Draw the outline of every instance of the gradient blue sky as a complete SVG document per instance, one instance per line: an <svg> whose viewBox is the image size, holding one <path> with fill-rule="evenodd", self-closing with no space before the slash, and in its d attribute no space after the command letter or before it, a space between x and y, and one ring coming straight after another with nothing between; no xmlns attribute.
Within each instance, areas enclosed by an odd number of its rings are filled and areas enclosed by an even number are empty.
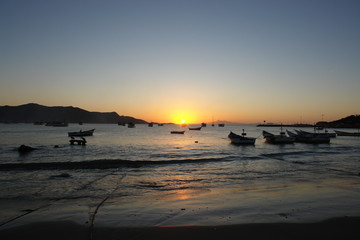
<svg viewBox="0 0 360 240"><path fill-rule="evenodd" d="M189 122L210 122L212 118L244 123L273 122L293 123L300 122L313 123L322 119L329 121L360 113L360 1L342 0L300 0L202 1L198 0L160 1L115 0L111 1L47 0L3 0L0 4L0 105L18 105L30 102L51 106L74 106L93 111L115 111L122 115L129 115L149 121L176 122L185 119Z"/></svg>

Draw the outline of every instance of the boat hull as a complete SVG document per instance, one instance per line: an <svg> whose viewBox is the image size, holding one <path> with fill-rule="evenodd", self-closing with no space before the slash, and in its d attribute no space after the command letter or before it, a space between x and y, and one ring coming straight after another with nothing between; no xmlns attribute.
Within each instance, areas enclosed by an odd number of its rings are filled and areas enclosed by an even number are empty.
<svg viewBox="0 0 360 240"><path fill-rule="evenodd" d="M68 132L68 136L71 137L78 137L89 136L93 136L93 134L95 130L96 129L93 129L85 131L72 132Z"/></svg>

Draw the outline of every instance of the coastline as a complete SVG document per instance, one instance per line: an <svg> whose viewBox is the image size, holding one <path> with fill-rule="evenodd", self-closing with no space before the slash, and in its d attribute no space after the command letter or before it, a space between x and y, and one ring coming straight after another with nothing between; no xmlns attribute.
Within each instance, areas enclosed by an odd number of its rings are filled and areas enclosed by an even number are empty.
<svg viewBox="0 0 360 240"><path fill-rule="evenodd" d="M84 239L100 239L104 240L111 239L130 239L134 240L141 239L157 239L155 240L170 239L174 240L181 239L219 239L223 238L228 239L232 238L243 239L360 239L360 217L339 217L318 222L310 223L258 223L227 225L186 226L159 227L157 226L145 227L96 227L91 230L89 227L70 221L48 222L41 222L28 224L7 229L0 230L0 239L65 239L69 240L74 239L80 240Z"/></svg>

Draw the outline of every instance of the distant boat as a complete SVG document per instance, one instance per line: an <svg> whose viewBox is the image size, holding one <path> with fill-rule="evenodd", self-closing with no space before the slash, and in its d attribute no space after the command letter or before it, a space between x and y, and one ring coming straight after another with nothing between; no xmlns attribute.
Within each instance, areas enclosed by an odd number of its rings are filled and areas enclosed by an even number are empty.
<svg viewBox="0 0 360 240"><path fill-rule="evenodd" d="M275 135L269 132L263 130L263 135L265 139L266 142L276 144L289 144L294 143L295 139L295 138L287 136L286 136L285 132L281 131L280 134L281 135Z"/></svg>
<svg viewBox="0 0 360 240"><path fill-rule="evenodd" d="M346 132L342 131L334 130L337 135L340 136L360 136L360 132Z"/></svg>
<svg viewBox="0 0 360 240"><path fill-rule="evenodd" d="M229 133L228 138L230 138L232 144L241 145L254 145L255 143L256 138L245 137L246 135L243 128L243 134L242 132L241 136L232 132Z"/></svg>
<svg viewBox="0 0 360 240"><path fill-rule="evenodd" d="M169 133L174 134L184 134L185 131L172 131Z"/></svg>
<svg viewBox="0 0 360 240"><path fill-rule="evenodd" d="M153 123L149 123L148 126L149 127L153 127Z"/></svg>
<svg viewBox="0 0 360 240"><path fill-rule="evenodd" d="M164 126L164 124L160 123L159 122L158 126Z"/></svg>
<svg viewBox="0 0 360 240"><path fill-rule="evenodd" d="M125 126L127 124L120 122L118 122L118 125L121 126Z"/></svg>
<svg viewBox="0 0 360 240"><path fill-rule="evenodd" d="M202 124L201 122L201 127L206 127L207 125L207 124L203 122Z"/></svg>
<svg viewBox="0 0 360 240"><path fill-rule="evenodd" d="M314 133L302 133L297 132L297 134L294 133L287 130L287 134L291 137L295 138L296 143L297 142L306 143L320 144L321 143L329 143L330 141L330 137L325 135L322 135Z"/></svg>
<svg viewBox="0 0 360 240"><path fill-rule="evenodd" d="M191 127L193 128L189 127L189 130L201 130L202 127Z"/></svg>
<svg viewBox="0 0 360 240"><path fill-rule="evenodd" d="M135 124L131 122L129 123L128 124L128 128L135 128Z"/></svg>
<svg viewBox="0 0 360 240"><path fill-rule="evenodd" d="M61 127L67 127L68 125L68 123L64 122L48 122L47 121L46 126Z"/></svg>
<svg viewBox="0 0 360 240"><path fill-rule="evenodd" d="M226 125L224 124L218 124L218 127L224 127Z"/></svg>
<svg viewBox="0 0 360 240"><path fill-rule="evenodd" d="M89 136L93 136L93 134L95 130L96 129L90 129L92 130L83 131L81 130L77 132L68 132L68 136L71 137L78 137Z"/></svg>

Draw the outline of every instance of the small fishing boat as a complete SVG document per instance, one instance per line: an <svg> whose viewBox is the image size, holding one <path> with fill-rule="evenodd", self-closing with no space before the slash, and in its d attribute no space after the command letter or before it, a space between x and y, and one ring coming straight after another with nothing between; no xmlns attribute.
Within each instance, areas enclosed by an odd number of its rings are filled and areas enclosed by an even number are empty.
<svg viewBox="0 0 360 240"><path fill-rule="evenodd" d="M189 127L189 130L201 130L202 127Z"/></svg>
<svg viewBox="0 0 360 240"><path fill-rule="evenodd" d="M295 138L294 137L286 136L285 132L281 131L279 135L276 135L269 132L263 130L263 135L267 143L280 144L290 144L295 142Z"/></svg>
<svg viewBox="0 0 360 240"><path fill-rule="evenodd" d="M202 128L203 127L206 127L207 125L207 124L203 122L204 123L201 123Z"/></svg>
<svg viewBox="0 0 360 240"><path fill-rule="evenodd" d="M298 133L296 134L290 131L286 130L288 135L291 137L295 138L296 143L297 142L306 143L318 144L323 143L329 143L330 141L330 137L325 135L322 135L314 133Z"/></svg>
<svg viewBox="0 0 360 240"><path fill-rule="evenodd" d="M129 123L128 124L128 128L135 128L135 124L131 122Z"/></svg>
<svg viewBox="0 0 360 240"><path fill-rule="evenodd" d="M77 132L68 132L68 136L71 137L76 137L89 136L93 136L93 134L95 130L96 129L90 129L92 130L83 131L81 130Z"/></svg>
<svg viewBox="0 0 360 240"><path fill-rule="evenodd" d="M246 137L245 138L246 134L244 130L243 128L243 133L240 135L236 134L231 131L228 136L228 138L230 138L232 144L239 145L254 145L255 143L256 138Z"/></svg>
<svg viewBox="0 0 360 240"><path fill-rule="evenodd" d="M68 123L66 122L48 122L44 125L46 126L61 127L67 127L68 125Z"/></svg>
<svg viewBox="0 0 360 240"><path fill-rule="evenodd" d="M169 133L174 134L184 134L185 131L172 131Z"/></svg>
<svg viewBox="0 0 360 240"><path fill-rule="evenodd" d="M332 138L336 138L336 133L329 133L326 129L325 132L316 132L312 133L302 130L295 130L298 134L302 134L307 135L315 134L321 136ZM316 128L315 130L317 130Z"/></svg>
<svg viewBox="0 0 360 240"><path fill-rule="evenodd" d="M342 131L334 130L338 137L339 136L360 136L360 132L346 132Z"/></svg>

